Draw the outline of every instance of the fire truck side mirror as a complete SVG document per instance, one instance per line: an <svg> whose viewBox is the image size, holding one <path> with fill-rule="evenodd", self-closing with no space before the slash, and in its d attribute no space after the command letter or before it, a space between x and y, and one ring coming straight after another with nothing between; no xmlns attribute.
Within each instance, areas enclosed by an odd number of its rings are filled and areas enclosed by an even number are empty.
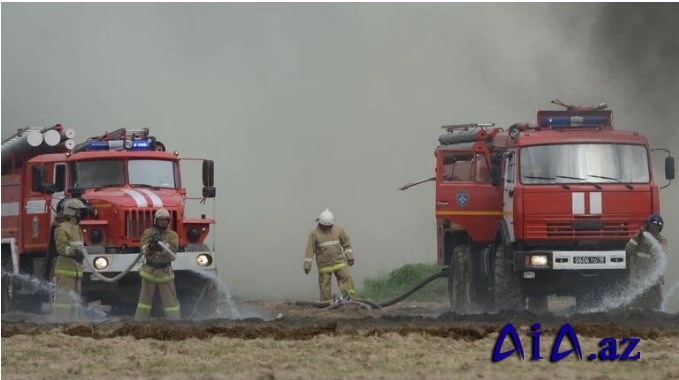
<svg viewBox="0 0 679 380"><path fill-rule="evenodd" d="M55 185L52 183L46 181L45 179L47 176L47 168L44 166L34 166L32 169L32 191L41 193L46 194L53 194L55 191Z"/></svg>
<svg viewBox="0 0 679 380"><path fill-rule="evenodd" d="M202 179L204 187L214 187L214 160L204 160L202 167Z"/></svg>
<svg viewBox="0 0 679 380"><path fill-rule="evenodd" d="M667 180L671 180L675 179L675 172L674 157L670 156L669 156L665 158L665 176Z"/></svg>
<svg viewBox="0 0 679 380"><path fill-rule="evenodd" d="M55 192L56 187L55 184L47 182L43 182L40 186L41 190L42 193L47 194L54 194Z"/></svg>
<svg viewBox="0 0 679 380"><path fill-rule="evenodd" d="M216 188L214 187L203 187L203 191L202 191L204 199L205 198L215 198L216 196Z"/></svg>

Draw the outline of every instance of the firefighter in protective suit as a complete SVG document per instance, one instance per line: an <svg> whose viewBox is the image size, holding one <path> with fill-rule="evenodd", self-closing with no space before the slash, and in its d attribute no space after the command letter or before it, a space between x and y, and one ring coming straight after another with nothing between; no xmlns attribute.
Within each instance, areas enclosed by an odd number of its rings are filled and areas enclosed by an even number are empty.
<svg viewBox="0 0 679 380"><path fill-rule="evenodd" d="M651 253L652 243L648 241L643 235L643 231L648 231L662 246L663 252L659 254L667 254L667 240L660 234L664 224L663 218L657 214L652 214L633 237L629 240L626 246L626 254L628 265L630 269L630 278L632 286L644 281L644 278L649 275L657 260ZM634 300L629 306L645 309L659 310L662 303L662 291L661 286L664 280L662 275L659 280L655 283L649 289Z"/></svg>
<svg viewBox="0 0 679 380"><path fill-rule="evenodd" d="M54 270L55 290L55 296L53 304L53 314L59 320L64 321L78 319L80 312L81 296L81 286L83 274L82 267L82 261L84 257L82 232L79 226L82 210L86 208L83 202L75 198L66 200L57 220L61 222L56 226L54 234L55 245L58 256L55 260Z"/></svg>
<svg viewBox="0 0 679 380"><path fill-rule="evenodd" d="M141 290L135 316L135 320L144 320L150 317L155 291L158 290L163 306L166 318L175 320L180 318L180 309L174 281L175 277L171 265L172 259L159 244L162 240L174 254L178 248L178 237L177 233L168 228L170 220L170 213L164 207L156 211L154 218L154 227L149 228L144 231L141 238L141 249L145 256L146 260L139 270L139 274L141 278Z"/></svg>
<svg viewBox="0 0 679 380"><path fill-rule="evenodd" d="M331 286L333 273L342 292L345 297L352 297L355 293L354 286L349 267L354 265L354 254L349 237L341 226L334 225L334 216L330 210L325 209L317 219L318 225L310 232L303 266L304 272L308 275L311 269L314 256L315 256L319 274L320 302L329 302L331 298Z"/></svg>

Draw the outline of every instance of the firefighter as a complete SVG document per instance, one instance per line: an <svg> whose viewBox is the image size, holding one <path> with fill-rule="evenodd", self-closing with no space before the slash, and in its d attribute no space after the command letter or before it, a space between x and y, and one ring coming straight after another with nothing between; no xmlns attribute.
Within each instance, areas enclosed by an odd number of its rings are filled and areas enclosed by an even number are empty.
<svg viewBox="0 0 679 380"><path fill-rule="evenodd" d="M354 254L349 237L341 226L334 225L334 216L330 210L324 209L317 220L317 226L310 232L303 265L304 272L308 275L311 269L314 255L319 273L320 302L329 302L331 297L331 287L332 275L334 274L344 297L351 297L355 295L355 290L349 267L354 265Z"/></svg>
<svg viewBox="0 0 679 380"><path fill-rule="evenodd" d="M644 237L643 232L648 231L662 246L663 252L659 254L666 254L667 250L667 240L659 233L662 231L664 223L663 218L657 214L651 214L637 232L628 242L626 246L626 254L630 275L632 285L641 283L643 284L644 279L657 263L657 259L652 256L651 243ZM662 291L661 286L664 281L662 274L659 279L646 291L634 300L630 305L632 307L654 310L659 310L662 303Z"/></svg>
<svg viewBox="0 0 679 380"><path fill-rule="evenodd" d="M163 242L174 253L178 248L178 234L169 228L170 214L167 209L161 208L156 211L154 218L154 226L147 229L143 232L141 239L141 249L145 256L146 260L139 270L139 274L141 278L141 290L135 316L136 321L150 318L155 291L158 290L167 319L180 319L180 309L174 281L175 277L171 265L172 258L158 243Z"/></svg>
<svg viewBox="0 0 679 380"><path fill-rule="evenodd" d="M58 256L55 261L54 269L55 295L53 306L53 313L58 320L64 321L77 319L80 313L82 273L82 262L84 258L83 237L79 224L83 209L87 208L77 197L65 201L63 209L57 219L59 223L55 228L54 237L55 245Z"/></svg>

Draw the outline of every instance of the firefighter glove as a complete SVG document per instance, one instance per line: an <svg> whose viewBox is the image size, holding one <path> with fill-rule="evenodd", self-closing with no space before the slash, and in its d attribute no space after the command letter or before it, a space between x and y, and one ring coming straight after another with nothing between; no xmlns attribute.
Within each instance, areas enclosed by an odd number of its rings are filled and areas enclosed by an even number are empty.
<svg viewBox="0 0 679 380"><path fill-rule="evenodd" d="M152 240L150 244L149 243L151 249L155 250L159 250L161 248L159 244L158 243L163 240L162 239L160 235L160 234L155 233L152 237Z"/></svg>
<svg viewBox="0 0 679 380"><path fill-rule="evenodd" d="M309 275L311 268L311 262L307 261L305 261L303 267L305 274Z"/></svg>
<svg viewBox="0 0 679 380"><path fill-rule="evenodd" d="M349 267L350 265L350 267L354 265L354 259L349 259L347 260Z"/></svg>

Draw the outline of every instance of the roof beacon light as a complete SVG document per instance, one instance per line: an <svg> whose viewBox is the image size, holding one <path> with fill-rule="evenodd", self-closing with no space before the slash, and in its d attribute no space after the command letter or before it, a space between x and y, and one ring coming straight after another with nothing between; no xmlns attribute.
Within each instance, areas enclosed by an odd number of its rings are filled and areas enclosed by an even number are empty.
<svg viewBox="0 0 679 380"><path fill-rule="evenodd" d="M85 148L90 151L95 150L109 150L122 149L124 141L122 140L100 141L93 140L88 142Z"/></svg>
<svg viewBox="0 0 679 380"><path fill-rule="evenodd" d="M584 116L553 116L545 117L543 121L545 126L554 127L569 127L592 126L605 126L608 122L608 117L603 115L588 115Z"/></svg>
<svg viewBox="0 0 679 380"><path fill-rule="evenodd" d="M151 150L152 148L152 142L149 140L135 140L131 142L133 143L129 149L134 151L138 151Z"/></svg>

